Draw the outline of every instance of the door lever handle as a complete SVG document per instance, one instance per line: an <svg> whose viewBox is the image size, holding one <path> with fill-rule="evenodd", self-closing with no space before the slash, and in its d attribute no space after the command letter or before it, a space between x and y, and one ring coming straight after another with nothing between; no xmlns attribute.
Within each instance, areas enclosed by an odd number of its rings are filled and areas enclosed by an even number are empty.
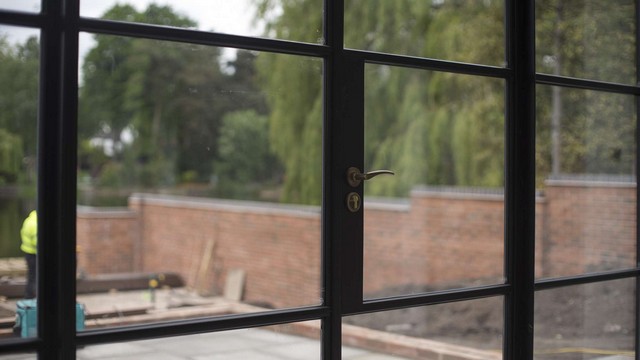
<svg viewBox="0 0 640 360"><path fill-rule="evenodd" d="M352 187L356 187L360 185L361 181L368 180L376 176L385 174L394 175L396 174L393 171L387 170L376 170L364 173L361 173L359 169L355 167L350 167L347 172L347 181Z"/></svg>

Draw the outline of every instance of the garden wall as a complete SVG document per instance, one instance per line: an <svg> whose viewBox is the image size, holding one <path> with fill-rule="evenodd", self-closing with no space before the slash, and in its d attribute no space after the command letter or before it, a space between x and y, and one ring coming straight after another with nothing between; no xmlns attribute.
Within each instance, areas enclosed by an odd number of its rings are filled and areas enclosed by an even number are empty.
<svg viewBox="0 0 640 360"><path fill-rule="evenodd" d="M90 274L117 272L175 272L180 274L188 285L206 293L222 294L229 271L240 268L245 274L244 300L258 305L283 307L319 304L321 295L320 262L320 210L316 207L142 194L131 196L128 209L115 211L78 208L78 268ZM365 293L381 294L393 286L421 286L442 287L502 282L504 249L503 195L474 189L424 187L414 190L406 203L367 200L365 215ZM635 262L636 188L632 183L573 181L551 181L536 201L536 272L538 276L574 275L585 272L632 267Z"/></svg>
<svg viewBox="0 0 640 360"><path fill-rule="evenodd" d="M77 251L78 271L82 273L95 274L127 272L139 270L139 252L138 248L141 236L140 229L140 218L138 212L124 208L95 208L80 206L77 210Z"/></svg>

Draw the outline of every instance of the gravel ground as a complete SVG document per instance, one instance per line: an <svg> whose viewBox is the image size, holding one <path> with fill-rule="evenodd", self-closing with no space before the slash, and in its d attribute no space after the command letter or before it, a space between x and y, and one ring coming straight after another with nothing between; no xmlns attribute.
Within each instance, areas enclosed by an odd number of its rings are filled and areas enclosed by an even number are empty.
<svg viewBox="0 0 640 360"><path fill-rule="evenodd" d="M585 359L626 359L629 354L633 354L635 325L635 281L630 278L602 283L574 286L538 292L535 299L535 322L534 326L536 359L547 360ZM503 298L487 298L432 306L397 310L349 317L345 321L351 324L412 336L444 341L482 349L497 350L502 347L503 321ZM387 292L393 294L403 293L393 289ZM411 292L418 290L429 291L429 288L419 289L413 288ZM378 293L373 297L383 297L385 293Z"/></svg>

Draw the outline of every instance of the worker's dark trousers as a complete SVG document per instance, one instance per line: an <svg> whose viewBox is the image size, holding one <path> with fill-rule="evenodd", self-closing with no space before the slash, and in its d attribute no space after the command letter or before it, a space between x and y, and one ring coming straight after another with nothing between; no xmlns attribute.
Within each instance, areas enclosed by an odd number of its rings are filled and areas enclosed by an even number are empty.
<svg viewBox="0 0 640 360"><path fill-rule="evenodd" d="M37 282L36 281L36 266L37 262L35 254L25 254L25 258L27 265L27 283L25 289L25 299L31 299L36 297Z"/></svg>

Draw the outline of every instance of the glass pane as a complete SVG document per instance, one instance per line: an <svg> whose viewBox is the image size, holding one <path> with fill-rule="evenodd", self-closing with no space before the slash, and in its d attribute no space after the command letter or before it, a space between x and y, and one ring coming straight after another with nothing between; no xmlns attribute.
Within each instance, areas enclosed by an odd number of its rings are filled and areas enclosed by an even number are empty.
<svg viewBox="0 0 640 360"><path fill-rule="evenodd" d="M39 81L39 30L6 26L0 26L0 99L0 278L0 297L7 300L0 303L0 338L17 336L31 337L36 335L35 314L36 278L37 217L35 212L36 206L38 85ZM16 322L16 313L24 326L13 329Z"/></svg>
<svg viewBox="0 0 640 360"><path fill-rule="evenodd" d="M635 322L636 315L635 304L635 278L568 287L537 292L535 299L534 346L535 359L543 360L552 359L594 359L629 360L634 359L635 333L636 329Z"/></svg>
<svg viewBox="0 0 640 360"><path fill-rule="evenodd" d="M364 219L364 293L367 298L419 293L428 291L498 283L503 281L504 167L504 81L497 79L367 64L365 79L365 170L388 169L396 172L396 176L380 176L365 184Z"/></svg>
<svg viewBox="0 0 640 360"><path fill-rule="evenodd" d="M158 359L227 360L238 360L253 359L257 360L298 359L320 359L320 331L319 322L311 321L306 322L250 329L246 329L149 340L131 342L89 346L77 351L77 360L106 359Z"/></svg>
<svg viewBox="0 0 640 360"><path fill-rule="evenodd" d="M632 96L547 86L538 86L536 177L539 197L537 216L537 277L565 276L601 271L636 267L636 188L635 179L636 147L635 143L636 121L636 100Z"/></svg>
<svg viewBox="0 0 640 360"><path fill-rule="evenodd" d="M381 352L393 357L388 359L474 359L495 360L502 359L503 313L503 298L492 298L397 310L345 317L342 329L343 344L376 352Z"/></svg>
<svg viewBox="0 0 640 360"><path fill-rule="evenodd" d="M96 44L83 60L79 103L78 242L78 301L85 305L89 326L145 322L321 304L320 235L322 104L322 60L278 54L237 51L233 62L220 62L222 50L217 48L102 35L95 37Z"/></svg>
<svg viewBox="0 0 640 360"><path fill-rule="evenodd" d="M232 1L220 0L146 0L126 1L82 0L80 10L81 16L123 21L145 23L249 36L257 36L315 43L324 43L322 22L323 6L322 0L289 1L277 0L236 0Z"/></svg>
<svg viewBox="0 0 640 360"><path fill-rule="evenodd" d="M0 10L11 10L31 12L40 12L41 6L41 0L0 0Z"/></svg>
<svg viewBox="0 0 640 360"><path fill-rule="evenodd" d="M504 36L504 1L496 0L477 1L473 0L454 1L434 0L382 0L378 1L364 0L345 0L345 47L380 52L501 66L505 65Z"/></svg>
<svg viewBox="0 0 640 360"><path fill-rule="evenodd" d="M636 84L635 47L636 43L635 4L635 0L618 0L613 3L606 0L587 0L570 2L557 0L536 0L536 35L537 71L550 74L593 79L612 82L629 83Z"/></svg>

